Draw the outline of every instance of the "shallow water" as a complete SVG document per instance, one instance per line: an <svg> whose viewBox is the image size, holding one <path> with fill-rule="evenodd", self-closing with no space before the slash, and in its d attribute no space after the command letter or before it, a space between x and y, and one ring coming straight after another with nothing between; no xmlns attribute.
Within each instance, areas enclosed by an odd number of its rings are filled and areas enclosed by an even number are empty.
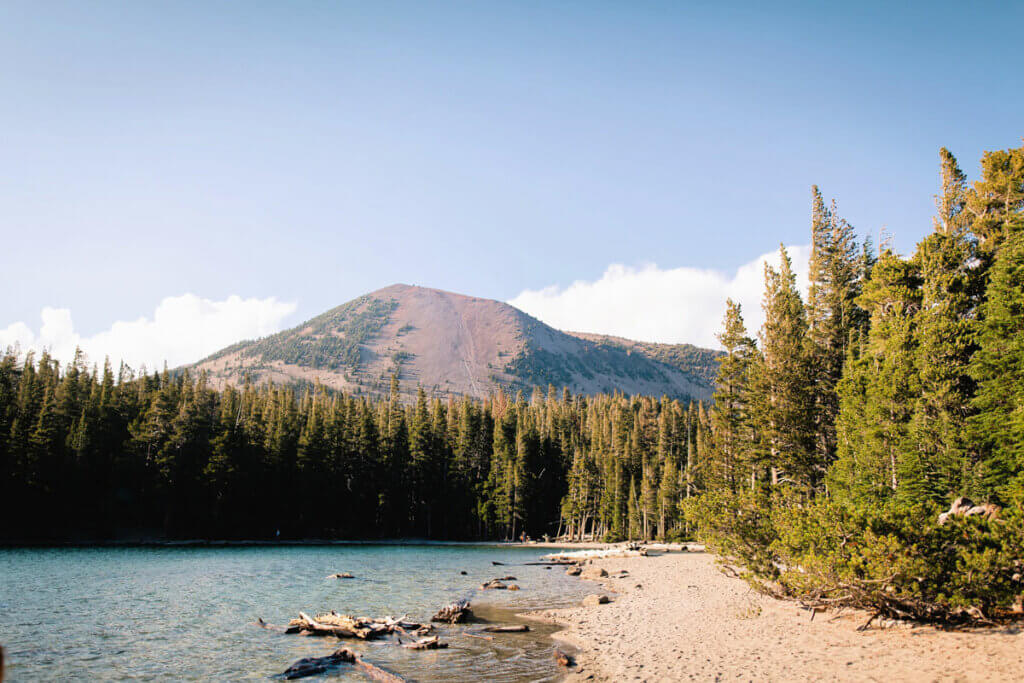
<svg viewBox="0 0 1024 683"><path fill-rule="evenodd" d="M6 649L9 680L220 679L264 678L281 672L299 658L329 654L340 642L332 638L311 638L265 631L252 625L258 615L271 624L284 624L301 610L311 614L326 611L374 617L407 615L412 620L426 620L442 605L459 598L471 599L477 615L503 623L515 618L509 610L559 606L575 602L585 593L584 585L557 569L523 565L550 550L478 546L398 545L331 545L325 546L179 547L0 549L0 642ZM550 628L532 621L530 634L497 634L492 642L465 636L474 626L443 627L440 632L450 649L418 652L397 647L393 639L370 642L342 641L372 662L415 681L515 681L554 680L558 675L551 658ZM515 575L521 591L477 591L480 582L508 574ZM361 675L342 668L324 677L362 679ZM358 577L351 580L326 579L327 574L347 571Z"/></svg>

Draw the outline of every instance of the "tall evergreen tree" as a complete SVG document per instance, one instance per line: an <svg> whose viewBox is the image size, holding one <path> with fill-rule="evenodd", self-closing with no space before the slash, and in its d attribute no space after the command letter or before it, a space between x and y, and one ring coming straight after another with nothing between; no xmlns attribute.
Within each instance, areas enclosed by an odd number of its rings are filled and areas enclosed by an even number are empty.
<svg viewBox="0 0 1024 683"><path fill-rule="evenodd" d="M780 247L780 267L778 271L766 264L764 301L765 321L760 334L761 358L756 370L757 383L753 394L756 413L761 421L767 452L770 481L773 486L785 483L809 493L816 489L824 474L824 463L817 459L814 444L814 404L810 370L805 351L807 324L804 306L797 287L791 261L784 247Z"/></svg>

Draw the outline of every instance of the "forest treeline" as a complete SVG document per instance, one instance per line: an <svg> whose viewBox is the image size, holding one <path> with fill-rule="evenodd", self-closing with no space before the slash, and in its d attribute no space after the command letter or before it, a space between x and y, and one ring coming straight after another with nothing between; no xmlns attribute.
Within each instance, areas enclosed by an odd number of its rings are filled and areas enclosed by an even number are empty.
<svg viewBox="0 0 1024 683"><path fill-rule="evenodd" d="M705 493L690 512L702 522L700 532L719 552L745 566L759 584L818 605L863 605L886 615L951 620L1024 614L1024 523L1024 147L984 153L980 179L970 184L952 154L943 148L934 228L907 258L884 245L877 257L817 189L813 189L810 288L804 301L784 249L780 267L765 269L764 322L756 341L746 331L739 306L729 303L720 340L725 349L712 410ZM972 516L954 515L940 525L938 515L963 496L962 511L974 508Z"/></svg>
<svg viewBox="0 0 1024 683"><path fill-rule="evenodd" d="M21 356L12 348L0 361L0 497L5 523L0 534L9 540L144 538L373 538L498 539L564 533L613 538L672 535L680 523L678 501L700 489L699 447L706 437L707 416L702 408L669 400L617 395L577 396L551 388L527 398L499 393L485 400L428 398L422 390L413 404L402 403L395 380L389 397L378 398L334 392L317 385L303 389L270 384L210 389L205 374L133 372L126 367L89 368L82 355L64 367L47 354Z"/></svg>

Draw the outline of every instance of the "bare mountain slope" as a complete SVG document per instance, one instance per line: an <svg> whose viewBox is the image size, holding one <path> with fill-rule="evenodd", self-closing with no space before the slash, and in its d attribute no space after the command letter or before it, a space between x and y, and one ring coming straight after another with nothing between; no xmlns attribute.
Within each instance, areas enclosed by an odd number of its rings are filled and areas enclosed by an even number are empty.
<svg viewBox="0 0 1024 683"><path fill-rule="evenodd" d="M484 396L500 387L513 391L551 384L579 393L614 391L699 398L709 398L712 389L703 366L689 369L655 358L650 345L626 340L563 333L503 302L477 298L427 288L396 284L350 301L296 327L262 339L235 344L195 364L192 368L208 371L214 385L239 384L248 376L253 382L320 382L332 388L378 394L387 390L392 374L398 373L403 394L411 395L419 384L431 394Z"/></svg>

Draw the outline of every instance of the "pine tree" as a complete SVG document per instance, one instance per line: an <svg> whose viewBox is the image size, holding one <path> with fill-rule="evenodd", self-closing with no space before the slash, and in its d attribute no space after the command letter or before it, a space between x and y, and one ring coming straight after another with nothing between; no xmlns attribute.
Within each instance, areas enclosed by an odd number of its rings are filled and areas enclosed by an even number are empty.
<svg viewBox="0 0 1024 683"><path fill-rule="evenodd" d="M935 231L921 242L915 255L921 274L921 306L915 322L917 372L920 379L920 394L915 407L912 429L926 481L921 492L942 503L968 491L972 487L975 456L966 438L965 426L975 385L967 370L976 346L973 339L973 321L983 293L983 274L979 266L973 237L963 214L965 179L952 154L942 149L942 173L943 193L935 202L939 213L935 220Z"/></svg>
<svg viewBox="0 0 1024 683"><path fill-rule="evenodd" d="M990 257L998 250L1002 242L1012 230L1010 219L1024 209L1024 146L1017 148L984 153L981 161L982 179L976 182L966 198L966 207L971 216L973 233L978 237L981 251Z"/></svg>
<svg viewBox="0 0 1024 683"><path fill-rule="evenodd" d="M756 414L761 421L768 454L767 461L772 486L787 483L805 492L814 492L824 473L824 464L817 459L813 443L814 431L813 397L808 360L804 351L807 326L804 306L798 290L790 259L784 247L780 247L781 266L778 271L766 264L765 271L766 289L764 299L765 320L760 336L762 354L754 374L757 378L753 393Z"/></svg>
<svg viewBox="0 0 1024 683"><path fill-rule="evenodd" d="M759 360L754 340L747 335L740 306L730 299L726 303L726 309L722 332L717 336L726 354L719 359L720 366L716 382L716 391L710 417L714 439L714 445L709 456L705 475L708 488L735 493L757 479L759 466L756 461L751 400L752 367Z"/></svg>
<svg viewBox="0 0 1024 683"><path fill-rule="evenodd" d="M993 265L987 299L978 331L979 350L973 357L970 368L972 376L978 383L978 391L973 403L975 413L970 420L970 435L982 448L982 457L976 494L1004 502L1024 499L1024 222L1019 218L1011 224Z"/></svg>
<svg viewBox="0 0 1024 683"><path fill-rule="evenodd" d="M917 265L904 260L889 250L884 250L874 266L858 303L870 313L870 331L858 335L848 354L843 378L839 384L840 412L837 424L838 440L838 459L829 472L829 490L839 500L868 502L891 497L900 486L914 488L914 482L923 482L923 469L919 455L910 438L910 425L914 399L919 393L919 380L915 360L917 355L915 323L920 306L920 274Z"/></svg>
<svg viewBox="0 0 1024 683"><path fill-rule="evenodd" d="M807 308L808 327L806 341L813 405L815 459L826 466L834 460L836 452L836 422L839 410L839 400L836 388L841 376L851 332L857 326L863 324L864 315L855 302L860 293L863 254L859 253L853 228L838 216L834 201L830 209L826 209L819 189L815 185L812 189L813 202L812 219L812 249L809 274L810 284Z"/></svg>

